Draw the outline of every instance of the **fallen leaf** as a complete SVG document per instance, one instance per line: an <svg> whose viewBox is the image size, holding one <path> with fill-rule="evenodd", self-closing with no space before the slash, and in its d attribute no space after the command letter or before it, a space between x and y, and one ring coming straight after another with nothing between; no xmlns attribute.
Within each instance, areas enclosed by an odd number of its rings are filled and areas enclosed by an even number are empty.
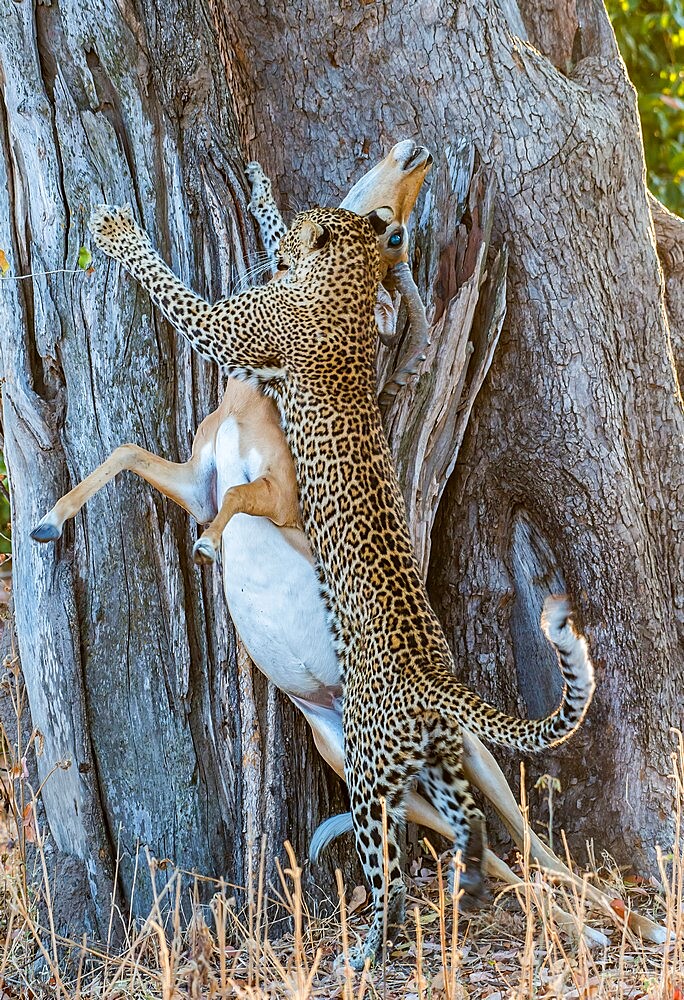
<svg viewBox="0 0 684 1000"><path fill-rule="evenodd" d="M481 970L483 971L476 971L469 974L469 979L471 983L476 983L488 981L490 978L490 973L487 971Z"/></svg>
<svg viewBox="0 0 684 1000"><path fill-rule="evenodd" d="M9 271L10 267L8 260L4 251L0 249L0 270L3 276Z"/></svg>
<svg viewBox="0 0 684 1000"><path fill-rule="evenodd" d="M410 947L410 942L401 940L403 941L392 943L392 948L390 952L390 957L394 960L405 960L409 957Z"/></svg>
<svg viewBox="0 0 684 1000"><path fill-rule="evenodd" d="M627 912L627 908L623 900L616 898L610 901L610 907L616 914L623 922L626 918Z"/></svg>
<svg viewBox="0 0 684 1000"><path fill-rule="evenodd" d="M362 886L358 885L354 888L350 898L347 909L348 914L352 914L362 907L365 904L367 897L366 889Z"/></svg>
<svg viewBox="0 0 684 1000"><path fill-rule="evenodd" d="M626 886L646 886L650 885L650 879L639 875L640 874L632 874L624 877L623 881Z"/></svg>
<svg viewBox="0 0 684 1000"><path fill-rule="evenodd" d="M433 978L431 984L433 990L445 990L445 978L444 971L442 968Z"/></svg>

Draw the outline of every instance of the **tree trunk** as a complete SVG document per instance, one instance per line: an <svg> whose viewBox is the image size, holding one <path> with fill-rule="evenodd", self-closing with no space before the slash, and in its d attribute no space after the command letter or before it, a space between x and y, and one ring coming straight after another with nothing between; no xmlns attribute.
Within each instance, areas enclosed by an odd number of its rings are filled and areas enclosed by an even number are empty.
<svg viewBox="0 0 684 1000"><path fill-rule="evenodd" d="M508 319L490 376L478 400L433 534L431 591L468 683L510 711L545 713L558 699L557 669L537 629L543 596L566 588L578 601L597 661L599 691L581 737L540 761L541 769L559 769L564 789L558 817L565 827L641 867L653 863L655 841L667 846L671 837L670 726L681 724L682 538L681 516L683 415L674 372L663 290L643 175L643 157L635 101L603 5L595 0L539 5L469 0L456 6L425 1L388 10L373 4L342 10L333 4L316 5L316 33L300 30L315 19L307 0L278 7L278 16L261 17L259 8L248 0L216 12L240 126L257 155L273 150L279 184L304 203L311 197L309 176L328 177L333 198L341 179L329 170L330 122L334 121L338 150L374 150L375 128L382 140L419 126L422 139L439 151L460 133L470 137L499 182L493 239L507 243L510 256ZM432 224L444 246L446 205L432 203ZM525 41L526 17L535 42L554 45L550 60ZM296 139L306 135L307 171ZM345 121L334 112L344 93ZM292 107L293 90L304 96Z"/></svg>
<svg viewBox="0 0 684 1000"><path fill-rule="evenodd" d="M73 266L91 208L100 201L132 202L161 253L191 286L213 298L225 293L256 247L246 207L242 159L260 159L286 207L338 202L351 181L400 137L419 137L439 156L469 138L497 183L492 240L509 251L508 317L489 377L479 395L432 534L431 592L469 684L507 710L542 714L557 700L557 669L539 633L539 612L546 593L566 588L579 603L598 668L597 698L580 736L537 766L560 773L564 790L557 808L563 826L641 866L650 864L654 842L670 837L669 726L681 722L681 555L682 419L647 197L635 101L601 3L515 4L515 0L419 1L401 5L183 0L152 6L111 0L32 6L25 0L2 13L2 182L9 210L0 216L0 238L18 273ZM118 842L121 901L130 902L136 846L145 843L153 855L242 884L247 878L245 803L261 804L253 829L267 828L275 845L288 835L302 857L310 830L339 794L292 709L236 664L234 639L223 608L218 577L192 568L188 519L135 481L118 483L96 497L54 550L27 543L28 531L53 501L126 439L171 458L186 458L194 429L216 400L216 377L156 316L137 287L100 261L93 275L61 275L2 285L5 448L13 487L17 632L34 722L46 733L43 768L68 755L75 766L50 778L43 797L57 848L82 860L92 894L91 925L102 932ZM457 280L447 249L454 239L453 186L437 180L417 213L420 265L429 308L439 309L447 282ZM138 913L150 903L145 885L134 893ZM527 44L525 31L549 56Z"/></svg>
<svg viewBox="0 0 684 1000"><path fill-rule="evenodd" d="M195 428L217 402L217 374L155 316L146 297L100 260L93 275L55 275L2 285L5 449L12 483L16 628L33 723L45 734L45 750L39 762L41 780L59 759L72 759L72 768L52 774L42 792L48 823L58 850L82 861L82 882L92 893L65 893L57 923L64 931L106 934L117 853L119 904L146 915L153 901L143 853L136 871L137 849L240 885L247 884L249 853L258 860L260 831L281 847L287 836L304 858L308 835L322 814L340 809L339 782L324 771L301 720L289 703L279 703L237 655L234 634L225 610L219 573L197 571L190 555L195 532L186 515L131 476L98 495L55 548L35 546L27 535L42 510L128 439L175 460L187 459ZM2 16L2 188L7 190L0 235L16 274L75 266L80 244L91 244L86 226L92 207L104 200L135 205L158 246L190 284L214 298L229 293L256 247L235 126L220 77L215 85L207 67L220 65L212 33L196 5L178 6L147 25L109 1L86 11L76 3L46 6L15 4Z"/></svg>

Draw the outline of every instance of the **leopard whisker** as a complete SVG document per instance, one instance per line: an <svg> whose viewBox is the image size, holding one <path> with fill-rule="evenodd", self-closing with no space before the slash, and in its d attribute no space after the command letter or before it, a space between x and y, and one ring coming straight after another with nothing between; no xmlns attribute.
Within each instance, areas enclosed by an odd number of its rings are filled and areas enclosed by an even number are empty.
<svg viewBox="0 0 684 1000"><path fill-rule="evenodd" d="M273 262L270 257L268 259L254 265L246 270L234 280L232 287L232 294L244 290L254 284L265 274L274 270Z"/></svg>

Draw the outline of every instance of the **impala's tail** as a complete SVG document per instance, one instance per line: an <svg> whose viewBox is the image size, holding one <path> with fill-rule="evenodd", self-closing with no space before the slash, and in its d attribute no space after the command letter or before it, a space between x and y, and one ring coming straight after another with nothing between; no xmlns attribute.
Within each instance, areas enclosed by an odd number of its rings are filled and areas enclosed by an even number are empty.
<svg viewBox="0 0 684 1000"><path fill-rule="evenodd" d="M462 725L486 741L515 748L523 752L535 752L562 742L575 732L586 715L594 690L594 672L584 637L575 630L572 620L572 607L567 597L552 596L545 600L540 626L556 651L565 685L562 699L557 709L544 719L529 720L509 716L483 701L468 704L466 714L461 700L463 688L458 686L451 699L445 691L452 704L445 706L448 719Z"/></svg>
<svg viewBox="0 0 684 1000"><path fill-rule="evenodd" d="M325 820L318 826L313 834L309 850L309 856L312 863L317 863L321 855L332 841L345 834L353 831L353 823L351 811L340 814L334 815Z"/></svg>

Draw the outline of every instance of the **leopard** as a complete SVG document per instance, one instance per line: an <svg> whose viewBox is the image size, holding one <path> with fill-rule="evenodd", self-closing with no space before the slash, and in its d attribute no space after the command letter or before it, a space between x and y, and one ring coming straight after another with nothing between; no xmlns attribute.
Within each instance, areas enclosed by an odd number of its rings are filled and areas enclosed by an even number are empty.
<svg viewBox="0 0 684 1000"><path fill-rule="evenodd" d="M120 264L144 287L164 317L203 355L275 398L295 464L304 528L312 548L330 628L338 654L344 686L345 766L357 852L372 892L373 919L364 941L348 955L354 970L371 964L405 921L405 898L399 837L407 792L417 781L455 832L452 853L461 860L460 887L476 898L481 893L486 835L484 818L467 783L462 764L462 725L488 741L526 753L544 749L570 738L584 719L594 691L594 671L585 641L576 628L567 599L547 600L543 627L556 652L565 688L557 710L540 719L523 719L501 712L457 680L455 659L430 601L410 542L405 505L383 430L375 389L375 306L380 269L377 235L387 223L374 211L364 218L347 210L318 207L299 214L278 246L279 279L210 305L174 275L126 207L99 206L89 223L97 246Z"/></svg>

